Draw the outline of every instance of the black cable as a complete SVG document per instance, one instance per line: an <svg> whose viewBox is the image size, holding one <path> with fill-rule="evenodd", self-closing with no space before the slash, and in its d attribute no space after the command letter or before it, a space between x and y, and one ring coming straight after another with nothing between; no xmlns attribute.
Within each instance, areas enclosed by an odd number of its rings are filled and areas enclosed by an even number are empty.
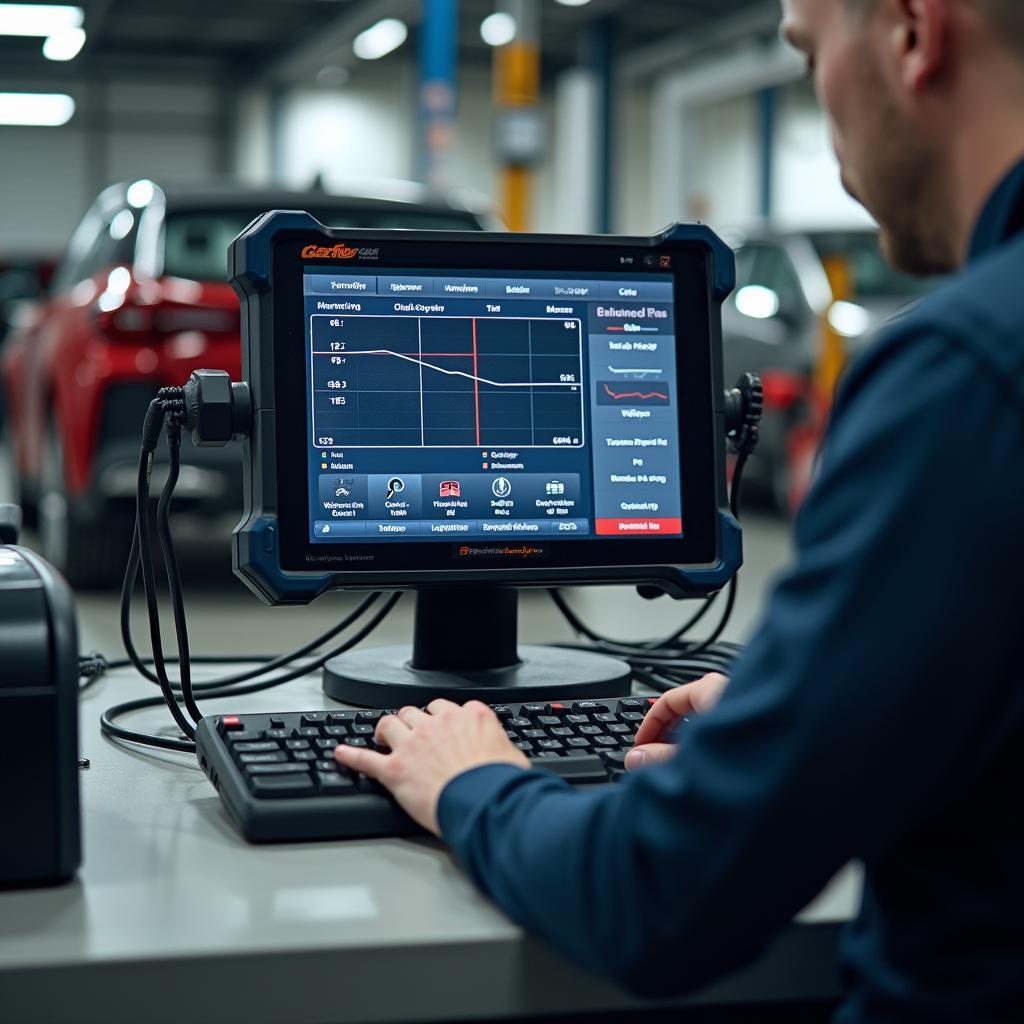
<svg viewBox="0 0 1024 1024"><path fill-rule="evenodd" d="M329 660L346 652L366 639L383 621L402 597L402 591L391 595L377 612L348 640L320 656L309 664L305 664L279 676L262 682L216 688L203 694L208 699L234 698L261 692L294 680L324 666ZM100 723L103 734L114 739L172 750L190 752L195 752L195 741L166 737L129 730L117 724L116 719L132 712L149 708L158 707L167 701L158 697L148 697L125 702L109 708L101 714Z"/></svg>
<svg viewBox="0 0 1024 1024"><path fill-rule="evenodd" d="M163 698L176 723L187 738L194 739L195 732L192 724L182 712L172 688L165 667L156 591L149 517L149 498L153 459L156 443L153 437L153 419L156 421L156 438L163 423L164 413L162 400L159 396L151 404L147 413L143 444L140 454L137 487L136 532L149 620L154 667Z"/></svg>
<svg viewBox="0 0 1024 1024"><path fill-rule="evenodd" d="M197 725L203 716L194 699L191 677L190 650L179 567L170 526L169 513L174 489L180 474L181 423L173 414L167 417L166 434L168 449L168 473L157 505L157 531L171 600L179 662L179 689L188 714Z"/></svg>

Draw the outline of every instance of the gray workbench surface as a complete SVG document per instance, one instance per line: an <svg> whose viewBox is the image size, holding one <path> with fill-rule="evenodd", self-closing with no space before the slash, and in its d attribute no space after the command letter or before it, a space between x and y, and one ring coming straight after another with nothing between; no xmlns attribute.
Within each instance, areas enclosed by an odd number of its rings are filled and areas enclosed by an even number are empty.
<svg viewBox="0 0 1024 1024"><path fill-rule="evenodd" d="M82 702L82 752L93 764L82 775L84 865L76 882L62 888L0 893L0 1019L7 1024L104 1021L290 1022L450 1020L627 1007L630 1000L601 980L588 977L524 934L473 888L440 844L426 839L357 841L259 846L246 845L227 820L215 793L190 756L136 753L101 738L97 716L106 705L156 690L122 671L97 683ZM837 993L834 941L838 923L852 914L860 890L857 875L850 869L791 927L756 965L699 995L697 1002L830 997ZM244 711L308 710L327 706L315 677L245 699ZM139 727L165 728L169 718L162 710L136 715L126 722ZM203 710L230 710L212 701Z"/></svg>

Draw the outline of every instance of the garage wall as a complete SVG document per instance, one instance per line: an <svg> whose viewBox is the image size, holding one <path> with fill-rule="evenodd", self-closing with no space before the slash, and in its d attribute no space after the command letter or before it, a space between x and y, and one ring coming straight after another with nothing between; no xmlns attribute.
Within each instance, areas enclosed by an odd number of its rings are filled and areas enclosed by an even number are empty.
<svg viewBox="0 0 1024 1024"><path fill-rule="evenodd" d="M114 181L146 177L175 182L205 181L227 168L222 115L223 97L214 85L180 85L122 80L114 82L50 81L45 91L67 92L76 100L76 113L68 125L57 128L0 127L0 257L24 255L52 256L59 254L85 209L102 187ZM40 91L38 83L0 82L0 91Z"/></svg>

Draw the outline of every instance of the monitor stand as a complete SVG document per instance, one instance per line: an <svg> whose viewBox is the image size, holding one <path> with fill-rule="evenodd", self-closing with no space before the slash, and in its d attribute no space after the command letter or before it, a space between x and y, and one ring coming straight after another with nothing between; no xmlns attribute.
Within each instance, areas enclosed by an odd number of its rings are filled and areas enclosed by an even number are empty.
<svg viewBox="0 0 1024 1024"><path fill-rule="evenodd" d="M377 708L395 708L405 705L423 706L438 697L460 702L477 699L491 704L620 696L630 692L631 670L625 662L600 654L538 646L517 647L517 589L493 587L462 588L452 589L424 589L417 591L413 645L375 647L340 655L325 664L322 687L328 697L347 704Z"/></svg>

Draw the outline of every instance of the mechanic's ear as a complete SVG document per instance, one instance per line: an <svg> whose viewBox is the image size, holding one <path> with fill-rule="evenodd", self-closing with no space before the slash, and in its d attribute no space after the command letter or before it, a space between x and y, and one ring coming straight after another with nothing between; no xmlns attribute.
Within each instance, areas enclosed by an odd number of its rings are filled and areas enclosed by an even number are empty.
<svg viewBox="0 0 1024 1024"><path fill-rule="evenodd" d="M948 55L949 0L894 0L897 9L891 39L901 70L901 78L905 87L915 94L929 86L942 69Z"/></svg>

